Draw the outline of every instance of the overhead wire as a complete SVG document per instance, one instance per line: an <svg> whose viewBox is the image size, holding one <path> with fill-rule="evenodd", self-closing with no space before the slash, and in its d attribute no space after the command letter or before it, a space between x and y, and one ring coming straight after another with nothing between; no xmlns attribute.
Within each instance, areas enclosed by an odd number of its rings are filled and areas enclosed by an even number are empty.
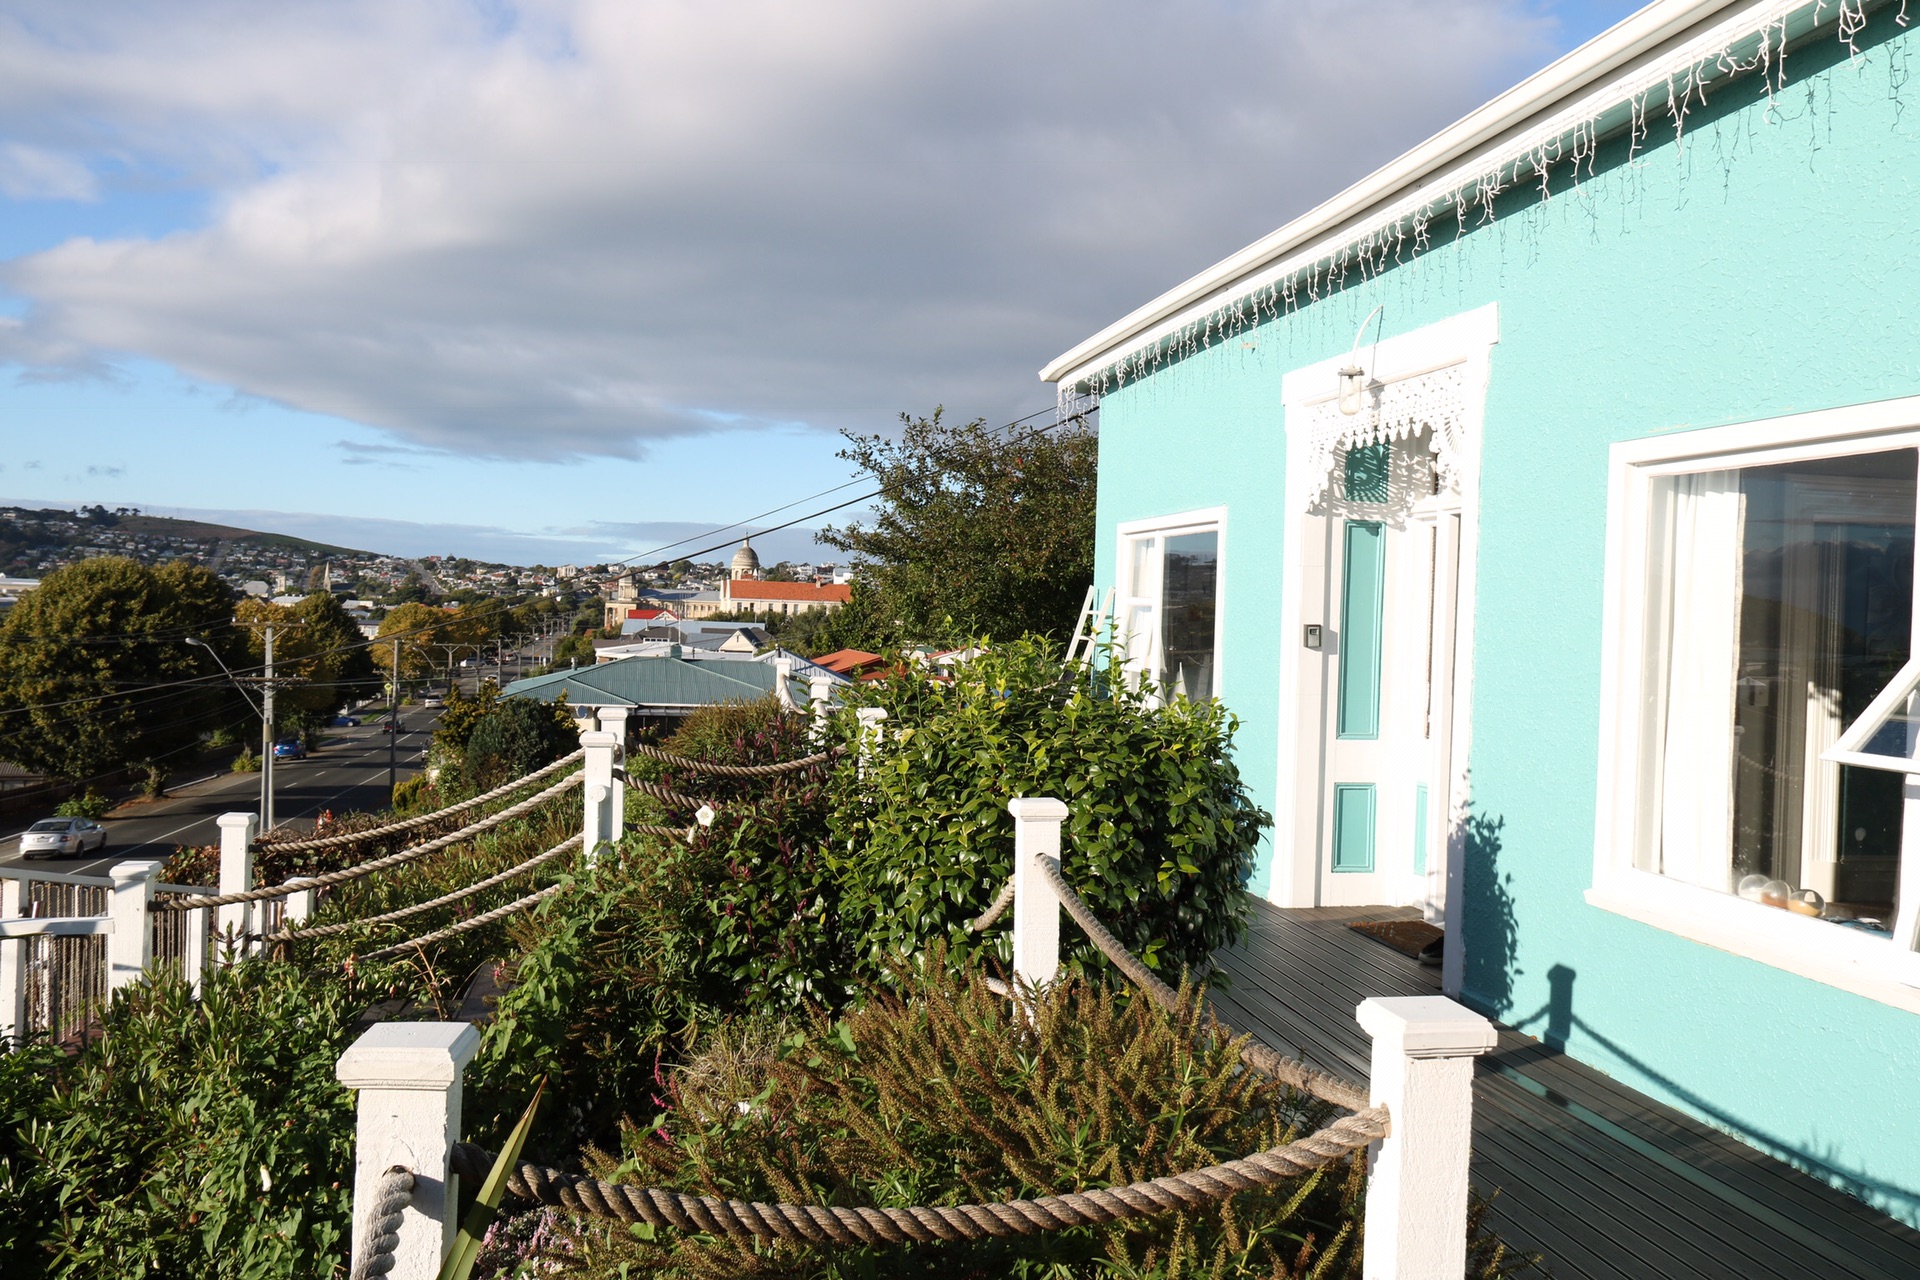
<svg viewBox="0 0 1920 1280"><path fill-rule="evenodd" d="M361 649L372 649L436 628L441 622L431 621L415 627L288 658L286 662L310 662L338 653ZM51 709L135 693L168 688L218 683L218 677L210 676L131 690L124 693L109 692L57 702L0 709L1 716ZM884 487L827 507L814 510L778 525L758 531L760 535L779 531L883 495ZM1029 432L1025 438L1030 439L1074 422L1084 422L1091 411L1084 410L1058 417L1053 421ZM488 615L521 607L503 600L495 600L462 614L463 621L477 620ZM732 538L720 542L686 553L677 558L688 559L732 546ZM660 552L657 548L607 562L609 566L629 563ZM1012 430L1049 411L1044 409L1003 425L999 430ZM235 669L233 675L265 672L265 662ZM747 520L709 530L704 536L739 527ZM812 496L819 497L845 488L858 481L850 481ZM770 510L783 511L809 499L800 499ZM667 544L666 550L695 539L687 538L676 544Z"/></svg>

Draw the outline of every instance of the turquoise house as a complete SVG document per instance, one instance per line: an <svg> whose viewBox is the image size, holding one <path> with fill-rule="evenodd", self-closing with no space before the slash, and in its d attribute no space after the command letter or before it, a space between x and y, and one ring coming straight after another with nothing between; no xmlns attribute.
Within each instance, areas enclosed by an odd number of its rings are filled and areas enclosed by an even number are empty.
<svg viewBox="0 0 1920 1280"><path fill-rule="evenodd" d="M1126 664L1146 679L1232 708L1244 774L1277 821L1250 888L1279 906L1414 904L1446 929L1445 990L1619 1080L1781 1157L1910 1223L1920 1223L1920 786L1914 594L1920 422L1920 97L1907 81L1920 46L1902 5L1661 0L1298 219L1079 344L1042 371L1069 403L1099 402L1101 431L1097 582L1113 587Z"/></svg>

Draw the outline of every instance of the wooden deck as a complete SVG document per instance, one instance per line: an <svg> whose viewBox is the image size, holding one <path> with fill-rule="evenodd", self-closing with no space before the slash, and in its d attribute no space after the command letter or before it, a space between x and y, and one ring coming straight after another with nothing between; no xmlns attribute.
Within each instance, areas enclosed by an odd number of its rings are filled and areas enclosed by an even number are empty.
<svg viewBox="0 0 1920 1280"><path fill-rule="evenodd" d="M1473 1180L1481 1192L1499 1191L1492 1224L1511 1245L1541 1255L1556 1280L1772 1280L1912 1280L1920 1275L1920 1234L1825 1184L1625 1086L1537 1041L1502 1027L1497 1051L1480 1060L1475 1093ZM1359 1083L1368 1079L1370 1042L1354 1020L1355 1006L1367 996L1439 994L1439 972L1343 926L1349 921L1413 914L1383 908L1284 910L1261 903L1244 944L1215 957L1233 984L1212 998L1227 1025Z"/></svg>

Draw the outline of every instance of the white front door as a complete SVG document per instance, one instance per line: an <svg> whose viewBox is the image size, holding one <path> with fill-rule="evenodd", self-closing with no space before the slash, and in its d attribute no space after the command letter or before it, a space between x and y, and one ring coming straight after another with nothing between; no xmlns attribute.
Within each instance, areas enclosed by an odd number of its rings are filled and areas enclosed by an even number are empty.
<svg viewBox="0 0 1920 1280"><path fill-rule="evenodd" d="M1435 915L1443 897L1460 528L1457 496L1436 483L1425 435L1408 440L1354 449L1335 472L1343 480L1301 520L1304 545L1301 606L1300 733L1295 849L1316 851L1316 900L1324 905L1423 904Z"/></svg>

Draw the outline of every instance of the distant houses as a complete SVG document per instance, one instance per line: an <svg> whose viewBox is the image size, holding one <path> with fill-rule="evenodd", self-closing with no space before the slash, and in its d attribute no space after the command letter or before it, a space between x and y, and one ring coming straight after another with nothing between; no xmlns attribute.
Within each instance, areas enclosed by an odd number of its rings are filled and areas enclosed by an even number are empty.
<svg viewBox="0 0 1920 1280"><path fill-rule="evenodd" d="M851 584L836 572L833 581L772 581L762 578L760 559L747 539L732 558L728 579L713 589L683 589L642 586L640 570L628 571L607 584L604 624L609 630L646 617L650 610L667 610L682 619L712 618L717 615L744 613L789 616L818 609L833 611L847 604L851 597ZM804 565L795 576L812 576L814 566Z"/></svg>

